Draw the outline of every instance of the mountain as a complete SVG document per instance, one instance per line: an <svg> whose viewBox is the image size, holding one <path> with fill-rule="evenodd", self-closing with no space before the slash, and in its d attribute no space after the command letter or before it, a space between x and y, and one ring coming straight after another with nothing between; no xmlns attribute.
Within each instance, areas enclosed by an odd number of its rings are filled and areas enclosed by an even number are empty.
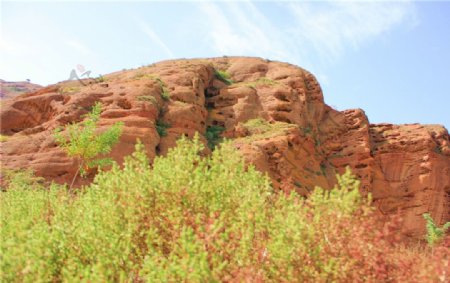
<svg viewBox="0 0 450 283"><path fill-rule="evenodd" d="M32 168L39 175L57 182L69 182L76 170L75 164L56 144L51 132L57 127L82 120L97 100L105 106L100 120L103 128L119 121L126 123L120 141L110 156L120 163L125 155L132 154L137 137L142 141L150 158L166 153L182 135L193 137L196 132L200 133L202 141L212 147L223 137L229 139L248 161L271 177L275 188L287 192L294 190L306 196L316 186L331 188L335 183L335 174L342 173L348 165L361 180L362 194L372 193L375 207L383 214L390 215L399 211L404 218L403 231L414 238L423 234L425 225L421 214L429 212L438 224L442 224L450 219L450 156L449 133L443 126L414 124L408 125L372 124L362 109L338 111L325 104L321 88L315 77L306 70L290 64L248 57L223 57L221 58L165 61L136 69L113 73L96 80L66 81L25 94L4 102L1 109L2 163L5 168ZM91 175L88 179L78 181L78 186L93 179Z"/></svg>
<svg viewBox="0 0 450 283"><path fill-rule="evenodd" d="M29 81L14 82L10 82L0 79L0 99L5 99L12 98L19 95L24 93L31 92L39 90L42 86L28 82Z"/></svg>

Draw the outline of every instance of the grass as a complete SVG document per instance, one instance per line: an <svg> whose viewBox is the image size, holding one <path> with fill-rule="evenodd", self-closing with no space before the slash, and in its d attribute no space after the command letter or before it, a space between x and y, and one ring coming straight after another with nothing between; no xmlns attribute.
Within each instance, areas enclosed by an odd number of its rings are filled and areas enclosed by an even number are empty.
<svg viewBox="0 0 450 283"><path fill-rule="evenodd" d="M270 123L263 119L259 118L257 119L253 119L249 120L242 124L242 125L250 134L246 137L236 139L236 141L240 141L251 142L264 139L273 137L285 134L288 131L293 129L298 128L296 125L283 122L278 122Z"/></svg>
<svg viewBox="0 0 450 283"><path fill-rule="evenodd" d="M133 79L137 80L146 79L156 80L159 79L158 75L149 73L145 73L139 72L133 76Z"/></svg>
<svg viewBox="0 0 450 283"><path fill-rule="evenodd" d="M231 77L230 74L223 70L215 70L215 77L219 80L227 84L228 85L230 85L234 83L232 79L231 81Z"/></svg>
<svg viewBox="0 0 450 283"><path fill-rule="evenodd" d="M262 77L255 81L256 85L264 85L271 86L278 85L279 83L271 79L264 77Z"/></svg>
<svg viewBox="0 0 450 283"><path fill-rule="evenodd" d="M158 105L158 102L155 97L154 97L150 95L140 95L142 96L138 96L137 99L138 101L149 102L155 105Z"/></svg>
<svg viewBox="0 0 450 283"><path fill-rule="evenodd" d="M80 91L81 89L82 88L77 86L73 86L71 87L64 87L59 89L59 91L61 94L70 93L75 93Z"/></svg>
<svg viewBox="0 0 450 283"><path fill-rule="evenodd" d="M133 78L137 80L144 79L150 79L156 81L159 85L161 89L161 98L166 101L168 101L170 98L170 92L167 87L166 85L158 75L154 74L137 73Z"/></svg>
<svg viewBox="0 0 450 283"><path fill-rule="evenodd" d="M96 79L95 77L95 81L98 83L101 83L106 81L106 79L101 75L99 75Z"/></svg>
<svg viewBox="0 0 450 283"><path fill-rule="evenodd" d="M4 142L8 141L9 137L10 136L0 135L0 143L3 142Z"/></svg>
<svg viewBox="0 0 450 283"><path fill-rule="evenodd" d="M261 77L255 81L249 82L243 82L239 83L240 85L247 86L252 88L256 88L258 86L272 86L279 85L280 83L266 77Z"/></svg>

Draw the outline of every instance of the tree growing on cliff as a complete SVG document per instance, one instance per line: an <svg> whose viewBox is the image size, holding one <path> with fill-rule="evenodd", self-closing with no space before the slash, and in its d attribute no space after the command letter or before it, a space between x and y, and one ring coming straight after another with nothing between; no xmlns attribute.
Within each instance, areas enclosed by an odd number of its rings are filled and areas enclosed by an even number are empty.
<svg viewBox="0 0 450 283"><path fill-rule="evenodd" d="M106 154L110 152L113 146L117 143L122 132L123 122L116 123L101 133L98 133L98 124L102 108L101 103L97 102L92 108L92 110L83 121L67 125L64 129L57 128L54 133L55 140L60 147L66 152L68 156L76 159L78 164L77 170L71 182L69 189L71 189L78 175L85 176L88 168L101 167L110 164L112 160L109 158L100 158L99 155Z"/></svg>

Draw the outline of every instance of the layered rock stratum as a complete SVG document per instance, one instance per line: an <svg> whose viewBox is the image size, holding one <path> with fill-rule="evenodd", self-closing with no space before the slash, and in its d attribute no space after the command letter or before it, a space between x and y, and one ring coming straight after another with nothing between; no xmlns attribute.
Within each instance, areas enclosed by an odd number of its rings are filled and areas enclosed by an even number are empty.
<svg viewBox="0 0 450 283"><path fill-rule="evenodd" d="M206 132L211 129L223 129L221 136L230 139L246 160L270 176L276 189L288 192L294 190L305 196L316 186L331 188L335 183L335 175L343 172L348 165L362 181L361 192L372 194L375 206L383 214L388 215L399 212L404 218L403 231L414 238L424 233L423 213L429 212L440 225L450 219L450 157L449 132L441 125L413 125L372 124L362 109L338 111L325 104L320 84L311 73L294 65L255 58L223 57L221 58L165 61L148 66L109 74L101 80L66 81L24 94L2 103L1 114L1 159L3 168L31 168L38 175L60 183L69 182L76 171L76 163L58 147L52 135L55 128L71 123L81 121L97 100L104 105L100 123L103 129L118 121L124 121L123 134L110 156L120 163L132 152L137 138L142 141L150 158L166 153L182 135L193 137L197 131L202 141L207 145ZM164 125L166 134L162 136L158 134L157 125ZM89 183L89 179L78 179L78 185ZM230 74L230 82L220 74Z"/></svg>
<svg viewBox="0 0 450 283"><path fill-rule="evenodd" d="M0 99L9 99L24 93L40 90L39 89L43 87L41 85L31 83L28 81L13 82L7 81L0 79Z"/></svg>

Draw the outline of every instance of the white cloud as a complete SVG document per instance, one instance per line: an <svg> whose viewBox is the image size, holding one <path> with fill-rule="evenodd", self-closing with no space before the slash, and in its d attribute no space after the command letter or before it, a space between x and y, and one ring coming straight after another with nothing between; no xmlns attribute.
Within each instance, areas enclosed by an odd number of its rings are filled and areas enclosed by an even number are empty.
<svg viewBox="0 0 450 283"><path fill-rule="evenodd" d="M382 35L398 25L408 22L416 24L414 3L405 1L401 2L349 2L345 1L331 2L288 2L279 4L277 8L281 9L284 18L279 18L275 21L271 18L266 17L252 2L248 2L218 3L201 3L201 9L205 18L207 35L215 51L222 55L252 55L293 62L309 62L311 56L316 56L324 62L331 62L341 56L348 48L357 49L373 40L379 39ZM288 28L279 27L284 26Z"/></svg>
<svg viewBox="0 0 450 283"><path fill-rule="evenodd" d="M294 24L291 32L299 42L304 42L312 45L315 50L324 58L329 59L336 59L349 47L357 49L362 45L378 38L398 25L407 22L411 24L416 24L417 20L415 17L415 8L413 3L405 1L401 2L358 2L336 1L338 2L312 3L291 3L286 5L290 12L294 17Z"/></svg>
<svg viewBox="0 0 450 283"><path fill-rule="evenodd" d="M282 35L259 11L251 2L233 2L229 3L221 3L222 7L218 4L208 3L202 3L201 10L206 18L207 25L206 27L208 36L216 52L222 55L250 55L282 59L282 56L288 58L285 46L283 46Z"/></svg>
<svg viewBox="0 0 450 283"><path fill-rule="evenodd" d="M155 43L171 58L175 57L174 56L174 54L171 50L163 41L153 29L151 29L151 27L142 21L139 21L138 23L142 31Z"/></svg>

